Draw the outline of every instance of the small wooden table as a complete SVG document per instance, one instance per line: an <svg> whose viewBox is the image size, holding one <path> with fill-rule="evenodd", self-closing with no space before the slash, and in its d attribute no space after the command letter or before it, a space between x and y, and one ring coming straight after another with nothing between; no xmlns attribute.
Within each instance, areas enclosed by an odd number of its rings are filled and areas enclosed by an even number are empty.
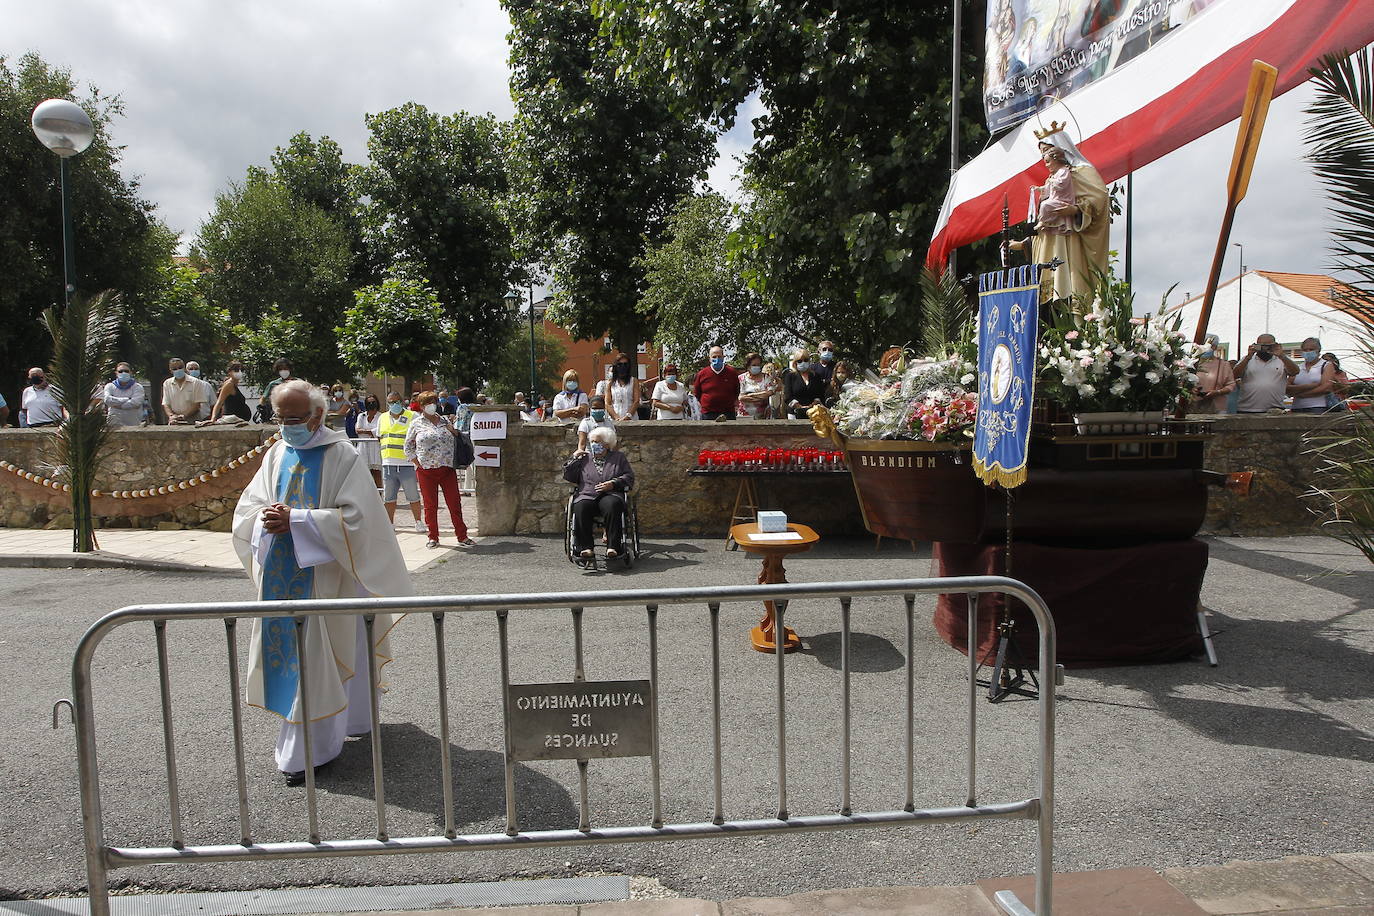
<svg viewBox="0 0 1374 916"><path fill-rule="evenodd" d="M783 540L773 540L760 531L757 523L734 524L730 529L730 536L744 551L762 556L762 569L757 580L759 584L786 583L783 556L808 550L820 539L818 534L808 526L794 523L788 523L787 531L800 537ZM776 622L774 602L764 601L766 613L760 624L751 629L751 644L757 651L772 653L778 649L775 640ZM800 639L792 628L784 627L783 652L791 652L801 647ZM756 540L762 534L765 540Z"/></svg>

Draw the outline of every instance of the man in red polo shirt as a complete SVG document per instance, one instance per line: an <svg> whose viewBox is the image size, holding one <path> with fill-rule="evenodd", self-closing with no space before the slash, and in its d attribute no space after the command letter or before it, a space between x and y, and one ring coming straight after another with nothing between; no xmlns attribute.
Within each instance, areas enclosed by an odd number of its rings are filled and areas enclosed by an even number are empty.
<svg viewBox="0 0 1374 916"><path fill-rule="evenodd" d="M739 388L739 371L725 362L721 346L712 346L709 351L710 363L699 371L693 380L692 387L701 405L703 420L735 420L736 416Z"/></svg>

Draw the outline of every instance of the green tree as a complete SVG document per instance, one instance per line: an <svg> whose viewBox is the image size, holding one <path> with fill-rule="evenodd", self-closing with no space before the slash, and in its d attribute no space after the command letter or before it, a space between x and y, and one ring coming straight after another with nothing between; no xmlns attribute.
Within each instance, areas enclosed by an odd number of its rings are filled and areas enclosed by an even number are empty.
<svg viewBox="0 0 1374 916"><path fill-rule="evenodd" d="M260 379L277 357L289 357L298 375L310 379L341 379L346 373L333 338L333 329L340 324L345 306L353 300L350 273L352 255L347 234L337 221L312 203L294 200L284 181L259 169L250 169L244 182L217 197L215 210L203 225L191 250L192 263L201 271L203 292L210 305L226 310L249 346L242 352L264 362L250 366L253 377Z"/></svg>
<svg viewBox="0 0 1374 916"><path fill-rule="evenodd" d="M739 354L766 346L780 329L771 313L747 286L730 256L729 239L733 226L730 204L718 194L684 197L670 217L664 241L641 257L647 286L638 309L655 317L657 328L653 341L680 364L694 366L704 364L709 348L718 343Z"/></svg>
<svg viewBox="0 0 1374 916"><path fill-rule="evenodd" d="M161 379L165 379L167 360L173 356L188 360L197 359L206 375L218 371L226 362L224 348L229 332L229 319L226 311L209 303L201 292L199 273L191 266L169 260L157 270L158 282L147 290L136 307L127 308L118 351L138 372L145 373L153 384L148 396L155 412L161 405Z"/></svg>
<svg viewBox="0 0 1374 916"><path fill-rule="evenodd" d="M616 346L633 357L639 342L653 337L655 314L637 307L646 288L642 255L663 239L672 207L704 173L713 153L713 137L703 124L677 117L672 109L675 92L662 77L662 68L620 69L613 42L587 4L553 4L538 0L501 0L511 19L511 90L515 101L518 144L514 201L524 252L550 269L555 294L550 316L576 339L594 339L609 331Z"/></svg>
<svg viewBox="0 0 1374 916"><path fill-rule="evenodd" d="M278 147L271 156L272 174L285 187L293 202L314 206L337 222L347 236L353 257L351 278L355 288L380 279L382 269L370 263L364 243L357 187L360 166L345 162L340 145L327 136L314 140L308 132L301 132L293 136L286 147Z"/></svg>
<svg viewBox="0 0 1374 916"><path fill-rule="evenodd" d="M407 264L433 289L453 331L450 357L462 377L476 379L488 377L511 322L502 297L518 278L512 250L512 235L502 211L508 187L504 160L505 128L492 117L460 113L442 117L413 102L366 118L370 163L358 175L365 241L374 265Z"/></svg>
<svg viewBox="0 0 1374 916"><path fill-rule="evenodd" d="M341 358L347 364L363 372L375 371L404 378L404 391L410 391L412 380L432 368L444 351L450 347L452 338L451 323L446 320L437 295L424 281L393 276L376 285L356 290L354 304L345 310L342 327L335 328Z"/></svg>
<svg viewBox="0 0 1374 916"><path fill-rule="evenodd" d="M756 143L744 160L744 176L753 196L738 233L736 252L747 281L765 300L804 314L816 333L871 362L886 345L920 337L919 269L948 180L947 164L951 3L945 2L897 4L874 0L602 0L595 4L605 32L616 37L615 62L635 78L661 79L674 90L680 117L728 130L743 99L755 91L768 112L754 121ZM961 130L964 148L975 148L986 135L970 103ZM973 54L966 56L968 80L960 90L974 103L978 96ZM969 17L962 47L974 48L981 39L976 17Z"/></svg>
<svg viewBox="0 0 1374 916"><path fill-rule="evenodd" d="M540 323L535 326L535 367L538 386L537 391L529 391L530 379L530 338L528 326L517 325L511 332L501 350L499 359L491 377L486 380L483 391L497 403L511 403L514 393L518 391L526 392L531 404L535 404L540 394L548 394L559 389L567 351L560 340Z"/></svg>
<svg viewBox="0 0 1374 916"><path fill-rule="evenodd" d="M138 183L119 174L120 150L110 135L113 123L123 113L122 101L91 86L82 95L69 70L51 67L34 53L13 60L0 56L0 279L0 365L8 370L0 375L0 391L10 403L17 403L22 369L47 363L52 348L40 320L41 311L63 298L62 234L58 158L36 141L29 124L33 108L47 97L73 98L91 117L96 129L93 145L69 161L69 185L73 208L76 287L85 293L107 289L119 290L126 310L136 314L145 292L157 284L157 269L172 255L174 237L153 216L153 205L139 197Z"/></svg>

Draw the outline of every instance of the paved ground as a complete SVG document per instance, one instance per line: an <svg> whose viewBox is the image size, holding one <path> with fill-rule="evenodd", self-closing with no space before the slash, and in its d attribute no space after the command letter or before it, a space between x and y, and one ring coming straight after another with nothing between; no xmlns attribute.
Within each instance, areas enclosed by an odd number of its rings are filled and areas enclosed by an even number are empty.
<svg viewBox="0 0 1374 916"><path fill-rule="evenodd" d="M1204 601L1214 609L1222 667L1186 664L1069 672L1060 710L1056 870L1184 868L1295 855L1371 852L1367 787L1374 784L1373 585L1364 560L1324 538L1214 539ZM239 888L320 883L390 884L608 872L652 877L677 893L711 899L786 895L829 888L918 885L951 886L1030 871L1033 833L1025 824L992 824L673 844L362 860L243 868L147 869L116 873L145 887ZM70 727L49 731L50 703L67 694L66 673L75 640L98 613L132 603L250 598L243 574L15 568L0 580L8 626L0 639L10 702L0 708L0 728L24 751L0 756L0 826L8 845L0 867L0 893L27 896L80 888L83 879ZM563 559L558 539L489 538L471 552L447 551L417 576L422 593L458 594L753 582L757 563L712 541L653 542L651 555L631 572L585 574ZM166 818L151 633L112 636L97 667L102 763L109 837L128 843L166 843ZM170 636L185 819L190 842L232 842L236 835L221 626L185 623ZM428 620L412 619L398 629L383 728L392 834L441 830L437 732ZM503 810L494 622L470 617L450 624L449 641L461 831L499 831ZM837 796L837 614L825 603L796 603L788 616L809 644L789 665L791 812L831 812ZM871 809L900 805L900 604L855 605L855 806ZM703 613L663 613L665 818L699 820L710 812L709 725L702 676L710 670ZM727 807L730 817L769 816L773 802L772 666L743 641L754 608L726 609ZM918 804L962 802L962 659L928 629L931 601L919 605ZM1031 703L982 706L983 801L1032 792ZM928 555L857 541L830 543L787 564L793 582L927 575ZM259 713L247 721L255 834L264 840L301 839L305 825L300 793L280 785L268 754L275 726ZM321 810L328 836L368 836L373 828L367 741L357 741L321 780ZM567 614L531 611L514 615L515 680L562 680L572 673ZM588 677L644 676L643 613L605 611L588 613ZM577 781L570 763L521 766L517 780L529 826L575 826ZM592 764L594 823L644 823L647 766L631 760Z"/></svg>

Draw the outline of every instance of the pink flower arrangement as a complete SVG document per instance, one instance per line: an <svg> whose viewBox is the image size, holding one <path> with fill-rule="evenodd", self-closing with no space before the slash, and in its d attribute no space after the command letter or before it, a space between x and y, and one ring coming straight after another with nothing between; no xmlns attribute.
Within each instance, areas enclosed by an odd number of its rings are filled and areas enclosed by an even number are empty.
<svg viewBox="0 0 1374 916"><path fill-rule="evenodd" d="M946 441L961 442L972 437L977 408L977 393L951 393L939 390L933 390L922 399L917 401L908 419L908 424L913 433L919 433L919 438L929 441Z"/></svg>

